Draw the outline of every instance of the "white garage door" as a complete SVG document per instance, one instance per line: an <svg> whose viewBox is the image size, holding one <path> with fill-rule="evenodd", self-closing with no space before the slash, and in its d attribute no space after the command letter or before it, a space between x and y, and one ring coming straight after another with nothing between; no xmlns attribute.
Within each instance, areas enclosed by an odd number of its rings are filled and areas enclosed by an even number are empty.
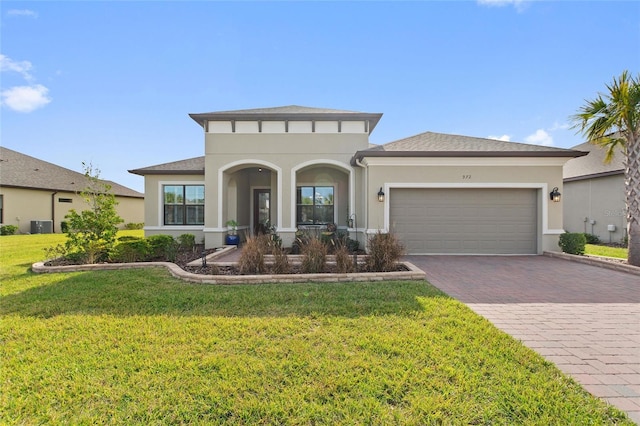
<svg viewBox="0 0 640 426"><path fill-rule="evenodd" d="M409 254L537 254L537 198L535 189L390 189L390 229L398 236Z"/></svg>

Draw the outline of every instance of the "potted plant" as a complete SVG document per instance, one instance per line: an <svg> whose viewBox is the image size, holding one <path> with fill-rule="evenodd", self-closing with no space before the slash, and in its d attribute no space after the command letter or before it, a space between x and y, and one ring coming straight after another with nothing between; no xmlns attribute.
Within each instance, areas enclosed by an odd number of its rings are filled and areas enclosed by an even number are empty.
<svg viewBox="0 0 640 426"><path fill-rule="evenodd" d="M227 229L228 227L227 234L227 235L225 239L225 243L228 245L238 245L239 243L239 237L237 233L238 222L234 220L228 220L226 223Z"/></svg>

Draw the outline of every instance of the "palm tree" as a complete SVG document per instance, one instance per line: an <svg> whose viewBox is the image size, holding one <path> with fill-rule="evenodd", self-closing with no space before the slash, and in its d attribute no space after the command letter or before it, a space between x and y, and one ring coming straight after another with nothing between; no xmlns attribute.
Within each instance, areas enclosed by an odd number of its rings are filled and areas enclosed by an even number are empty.
<svg viewBox="0 0 640 426"><path fill-rule="evenodd" d="M633 77L625 70L618 79L614 77L612 85L607 85L607 93L598 95L595 99L586 101L577 114L571 117L578 131L586 137L588 141L607 150L605 161L610 161L616 151L620 149L624 156L626 205L627 209L628 244L628 261L630 265L640 266L640 75Z"/></svg>

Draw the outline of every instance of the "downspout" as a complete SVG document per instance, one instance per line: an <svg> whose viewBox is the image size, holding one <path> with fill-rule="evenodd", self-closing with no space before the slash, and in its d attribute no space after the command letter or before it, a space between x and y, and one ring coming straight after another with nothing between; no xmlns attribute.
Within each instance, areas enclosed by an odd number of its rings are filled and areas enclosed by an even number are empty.
<svg viewBox="0 0 640 426"><path fill-rule="evenodd" d="M356 166L360 167L364 169L363 185L365 186L363 193L365 194L364 201L365 199L365 205L364 203L363 208L365 219L367 218L367 210L368 212L367 203L367 194L366 187L368 183L367 166L363 165L360 158L354 158ZM358 235L357 220L357 213L355 210L357 207L356 197L357 195L357 191L354 191L354 201L356 205L354 207L354 215L356 216L355 224L354 222L356 235ZM363 236L363 241L362 248L366 247L366 241L367 239L366 234L366 230ZM357 259L356 261L356 268L357 266Z"/></svg>
<svg viewBox="0 0 640 426"><path fill-rule="evenodd" d="M55 196L58 192L56 191L51 194L51 209L52 229L52 233L55 233Z"/></svg>

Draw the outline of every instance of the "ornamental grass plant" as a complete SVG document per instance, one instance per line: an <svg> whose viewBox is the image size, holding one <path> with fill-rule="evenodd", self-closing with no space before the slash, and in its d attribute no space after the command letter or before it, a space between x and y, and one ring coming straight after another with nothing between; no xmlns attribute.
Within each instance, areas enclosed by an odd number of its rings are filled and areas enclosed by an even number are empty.
<svg viewBox="0 0 640 426"><path fill-rule="evenodd" d="M328 246L321 239L313 237L308 239L302 247L302 273L320 273L324 271L328 252Z"/></svg>
<svg viewBox="0 0 640 426"><path fill-rule="evenodd" d="M261 274L265 273L266 269L264 258L264 249L269 246L264 243L264 236L248 236L243 246L241 255L238 264L240 274L245 275Z"/></svg>
<svg viewBox="0 0 640 426"><path fill-rule="evenodd" d="M366 265L368 271L375 272L387 272L395 270L399 261L404 252L404 248L393 233L384 233L378 232L369 238Z"/></svg>

